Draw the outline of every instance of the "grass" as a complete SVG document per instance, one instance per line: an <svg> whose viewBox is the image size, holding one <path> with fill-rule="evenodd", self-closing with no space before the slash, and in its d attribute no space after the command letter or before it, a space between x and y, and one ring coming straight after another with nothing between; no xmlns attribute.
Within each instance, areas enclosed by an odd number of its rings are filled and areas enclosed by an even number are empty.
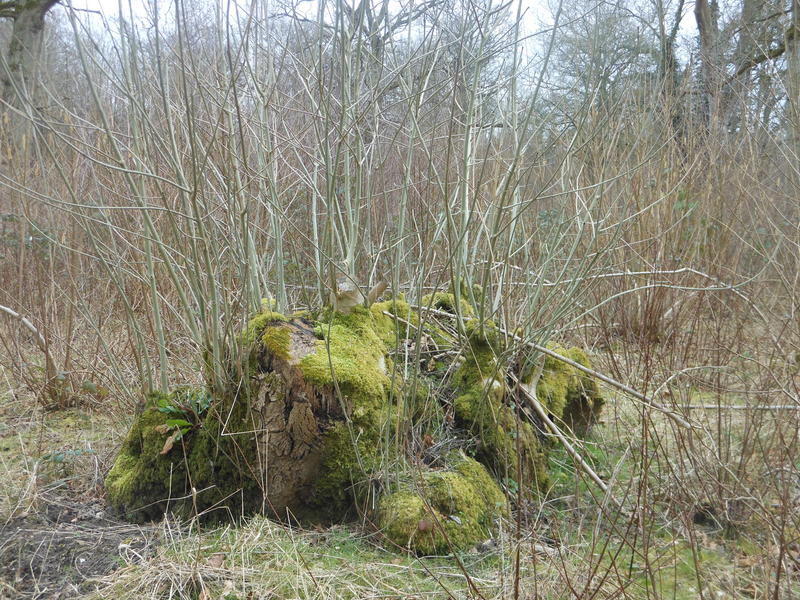
<svg viewBox="0 0 800 600"><path fill-rule="evenodd" d="M239 528L227 528L203 533L179 533L158 549L156 556L145 564L131 565L117 572L99 595L111 594L125 598L144 593L148 597L158 597L171 588L182 589L187 598L205 588L212 597L223 594L244 598L251 594L257 597L270 596L278 598L362 598L366 596L391 597L439 597L447 593L462 597L469 589L464 572L453 559L417 559L384 551L355 527L335 526L322 531L305 531L293 530L261 518L254 518ZM503 584L497 579L496 557L476 556L464 559L464 568L476 584L489 592Z"/></svg>
<svg viewBox="0 0 800 600"><path fill-rule="evenodd" d="M5 393L0 411L0 467L4 483L0 492L0 521L4 522L35 509L38 496L56 492L74 497L96 495L101 487L105 469L116 448L125 427L106 411L74 408L51 412L40 409L30 410L31 405L36 406L25 394L15 401L10 393Z"/></svg>
<svg viewBox="0 0 800 600"><path fill-rule="evenodd" d="M766 592L775 550L751 522L731 534L712 520L697 525L692 514L682 521L659 495L671 486L655 468L643 474L631 458L640 439L641 414L634 403L613 395L603 423L595 427L582 452L608 482L622 505L598 510L596 489L576 471L568 454L556 447L549 456L554 485L547 499L518 499L517 513L503 525L493 543L457 556L421 558L385 549L377 532L356 522L309 529L291 527L256 516L240 524L213 528L168 520L147 527L146 542L140 530L131 529L112 546L99 549L109 558L88 577L64 558L74 554L54 552L47 566L76 587L76 597L99 599L299 598L342 599L369 598L510 598L517 587L530 598L603 597L692 599L700 597L717 598L762 597ZM54 506L68 506L79 516L81 506L102 506L102 477L126 427L107 410L80 408L29 414L30 400L5 391L0 415L3 491L2 515L7 528L19 522L29 523L38 518L49 527L65 527L52 523ZM645 476L654 488L646 510L638 513L626 498ZM104 522L74 518L91 535L106 535L110 527L124 526L108 514ZM23 583L0 579L1 584L23 597L42 598ZM8 536L0 554L13 544Z"/></svg>

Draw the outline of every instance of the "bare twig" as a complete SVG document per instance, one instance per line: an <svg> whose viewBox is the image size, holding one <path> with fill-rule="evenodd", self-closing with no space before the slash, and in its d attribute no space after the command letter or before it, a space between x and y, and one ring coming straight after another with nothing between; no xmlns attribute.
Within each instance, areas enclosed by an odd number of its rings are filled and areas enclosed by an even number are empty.
<svg viewBox="0 0 800 600"><path fill-rule="evenodd" d="M617 381L595 370L583 365L534 342L527 341L520 337L498 326L498 331L508 337L537 351L563 362L620 390L664 414L677 424L686 429L692 429L691 424L678 414L652 399L623 383ZM420 306L414 306L414 308L442 316L454 316L446 311ZM472 317L464 317L465 320L472 320Z"/></svg>
<svg viewBox="0 0 800 600"><path fill-rule="evenodd" d="M0 311L16 319L33 334L37 345L44 355L46 363L46 377L48 384L55 378L56 374L55 363L52 358L46 341L44 337L30 320L8 307L0 305Z"/></svg>

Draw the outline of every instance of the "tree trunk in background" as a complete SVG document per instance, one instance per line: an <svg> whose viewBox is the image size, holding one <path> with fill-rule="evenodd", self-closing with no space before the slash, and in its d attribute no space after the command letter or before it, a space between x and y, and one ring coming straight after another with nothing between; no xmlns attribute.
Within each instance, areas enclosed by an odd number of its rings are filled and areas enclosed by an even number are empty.
<svg viewBox="0 0 800 600"><path fill-rule="evenodd" d="M13 18L13 28L7 51L0 61L0 94L3 104L0 114L7 115L3 120L8 128L7 140L14 145L19 144L26 128L24 118L15 111L27 112L37 104L39 77L39 65L43 42L45 15L59 0L19 0L15 3L11 3L0 12L0 16ZM7 158L10 153L7 148L3 152L3 158Z"/></svg>
<svg viewBox="0 0 800 600"><path fill-rule="evenodd" d="M761 113L761 107L750 105L747 101L753 84L752 77L752 67L744 70L745 65L752 64L753 59L771 46L771 37L768 27L766 0L744 0L739 25L740 31L735 50L734 59L735 75L726 86L725 94L726 118L728 130L734 132L748 123L748 106L753 106L753 114Z"/></svg>
<svg viewBox="0 0 800 600"><path fill-rule="evenodd" d="M800 16L799 12L800 6L800 0L793 0L792 5L791 25L786 34L787 68L787 119L789 126L788 134L792 137L792 148L794 152L794 157L796 184L800 176L796 175L800 172L800 39Z"/></svg>
<svg viewBox="0 0 800 600"><path fill-rule="evenodd" d="M675 51L676 40L680 27L681 17L683 12L684 0L679 0L671 27L667 28L666 12L662 1L658 0L657 7L659 46L659 77L661 84L662 99L668 115L673 134L683 150L686 127L682 109L679 105L678 92L679 83L678 64Z"/></svg>
<svg viewBox="0 0 800 600"><path fill-rule="evenodd" d="M716 0L696 0L695 7L695 15L700 41L701 77L701 116L705 129L711 129L717 111L718 99L718 82L720 70L718 51L718 39L719 35L718 20L719 11Z"/></svg>

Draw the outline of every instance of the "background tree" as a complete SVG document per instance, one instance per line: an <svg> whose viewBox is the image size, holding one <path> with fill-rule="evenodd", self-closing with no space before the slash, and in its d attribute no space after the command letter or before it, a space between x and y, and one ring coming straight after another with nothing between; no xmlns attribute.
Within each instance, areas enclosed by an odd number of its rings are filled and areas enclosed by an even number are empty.
<svg viewBox="0 0 800 600"><path fill-rule="evenodd" d="M719 7L716 0L696 0L694 12L698 30L701 68L700 73L701 105L700 109L702 121L706 128L712 125L712 115L716 112L717 104L717 93L720 70L720 52L718 41L720 36L719 27Z"/></svg>
<svg viewBox="0 0 800 600"><path fill-rule="evenodd" d="M2 98L4 102L18 105L20 100L33 97L37 81L45 23L45 16L51 8L57 4L59 0L7 0L0 3L0 17L13 20L13 26L7 50L2 60L2 71L0 71L0 82L2 82Z"/></svg>
<svg viewBox="0 0 800 600"><path fill-rule="evenodd" d="M24 111L36 106L39 86L39 68L44 36L45 16L51 8L57 4L59 0L2 0L0 4L0 18L11 19L13 23L7 49L4 55L0 55L0 98L3 104L0 113L6 113L7 107ZM17 144L21 124L19 119L13 116L9 118L12 126L7 139Z"/></svg>

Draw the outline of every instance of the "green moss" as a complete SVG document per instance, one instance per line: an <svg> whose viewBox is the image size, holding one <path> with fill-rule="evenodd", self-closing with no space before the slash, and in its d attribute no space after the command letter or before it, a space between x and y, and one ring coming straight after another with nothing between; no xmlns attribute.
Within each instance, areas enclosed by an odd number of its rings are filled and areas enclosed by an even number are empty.
<svg viewBox="0 0 800 600"><path fill-rule="evenodd" d="M410 490L404 490L386 494L380 499L378 518L378 524L387 540L398 548L407 549L413 548L412 544L417 536L424 537L420 532L420 525L428 520L428 511L424 500L418 493Z"/></svg>
<svg viewBox="0 0 800 600"><path fill-rule="evenodd" d="M416 487L406 483L394 492L386 494L379 501L378 522L384 535L393 545L412 550L421 555L432 555L464 550L489 537L495 525L495 520L507 513L507 504L502 491L483 466L458 451L447 457L451 467L444 471L424 471Z"/></svg>
<svg viewBox="0 0 800 600"><path fill-rule="evenodd" d="M237 395L229 394L219 399L212 407L201 428L193 439L187 461L192 484L199 492L183 512L191 514L195 511L206 514L210 518L229 519L231 515L251 514L261 510L263 506L263 491L260 483L261 477L259 465L258 446L254 432L258 425L252 418L250 399L253 395L247 390Z"/></svg>
<svg viewBox="0 0 800 600"><path fill-rule="evenodd" d="M306 381L333 393L340 392L344 412L350 419L336 425L324 437L325 449L322 472L317 482L312 499L313 503L329 512L339 511L359 496L357 489L377 467L380 461L381 441L385 426L391 431L391 413L388 402L392 393L392 382L389 376L391 365L386 355L386 348L378 333L373 312L357 305L349 314L331 313L329 323L322 323L319 329L324 339L317 341L317 351L304 357L299 364Z"/></svg>
<svg viewBox="0 0 800 600"><path fill-rule="evenodd" d="M476 307L480 306L484 302L485 298L485 293L481 285L477 283L473 283L471 287L472 295ZM465 282L462 282L461 289L462 297L469 298L469 290L468 290Z"/></svg>
<svg viewBox="0 0 800 600"><path fill-rule="evenodd" d="M388 348L395 348L399 342L403 342L410 339L419 342L421 335L421 325L419 315L408 303L401 299L396 299L373 304L370 309L373 314L376 331ZM402 382L402 388L396 398L403 400L404 413L418 426L422 421L426 422L426 429L435 421L441 422L443 415L441 404L436 399L431 397L430 389L424 378L412 372L408 380ZM437 332L435 327L426 326L425 334L435 338ZM443 333L437 341L441 343Z"/></svg>
<svg viewBox="0 0 800 600"><path fill-rule="evenodd" d="M185 461L181 449L193 433L189 433L183 440L176 442L174 450L164 455L160 454L168 436L157 429L173 416L157 410L159 400L171 400L168 395L154 394L143 412L137 419L125 440L117 458L105 481L106 490L110 504L133 521L142 521L161 517L168 505L167 498L183 496L187 493Z"/></svg>
<svg viewBox="0 0 800 600"><path fill-rule="evenodd" d="M372 304L370 308L373 318L376 332L388 348L392 348L396 346L397 341L416 336L419 325L419 316L405 300L396 299ZM389 313L398 318L390 317L384 313Z"/></svg>
<svg viewBox="0 0 800 600"><path fill-rule="evenodd" d="M424 379L418 376L415 381L408 381L404 390L404 398L409 411L408 411L417 432L424 433L433 433L441 427L444 420L445 413L441 403Z"/></svg>
<svg viewBox="0 0 800 600"><path fill-rule="evenodd" d="M176 417L158 410L159 402L184 403L188 394L206 394L205 390L190 390L180 388L168 395L155 394L149 399L147 407L134 423L105 481L108 498L113 507L132 521L141 522L161 518L166 510L184 517L190 517L213 508L220 509L219 518L229 517L230 512L240 515L242 508L251 513L261 507L261 492L256 477L251 476L257 463L254 424L248 421L248 404L245 393L237 398L216 398L204 416L201 426L189 432L167 453L161 454L165 442L174 430L166 426L166 421ZM224 421L228 424L224 436L220 430Z"/></svg>
<svg viewBox="0 0 800 600"><path fill-rule="evenodd" d="M288 359L291 340L290 332L287 326L282 326L269 325L265 327L261 336L261 340L268 352L273 356L283 359Z"/></svg>
<svg viewBox="0 0 800 600"><path fill-rule="evenodd" d="M453 403L455 417L458 424L466 429L480 441L475 456L500 478L517 478L521 469L523 481L541 489L546 488L547 480L545 456L536 432L529 423L517 418L512 409L504 400L507 392L505 384L499 376L496 351L500 341L498 331L488 322L482 328L469 322L467 332L470 344L465 352L467 358L454 375L455 390L458 395Z"/></svg>
<svg viewBox="0 0 800 600"><path fill-rule="evenodd" d="M435 292L435 293L423 296L421 300L421 306L429 307L455 314L457 304L455 294L448 292ZM475 313L474 308L462 293L458 304L461 316L473 316Z"/></svg>
<svg viewBox="0 0 800 600"><path fill-rule="evenodd" d="M568 390L566 405L561 419L578 435L584 435L587 431L597 420L605 402L595 379L575 369L575 375L571 380L571 384ZM566 356L585 367L591 368L590 362L584 351L575 347L568 350Z"/></svg>
<svg viewBox="0 0 800 600"><path fill-rule="evenodd" d="M571 428L574 433L582 436L595 420L604 403L603 399L595 380L565 362L546 356L541 376L537 384L537 396L551 415ZM550 349L586 367L591 367L588 357L583 350L576 348L565 349L554 344L547 344Z"/></svg>
<svg viewBox="0 0 800 600"><path fill-rule="evenodd" d="M259 486L258 455L250 404L258 386L270 385L269 373L263 373L250 381L252 386L220 394L204 414L201 426L192 430L166 455L160 454L168 434L162 426L170 416L157 410L157 403L165 397L154 397L148 407L135 423L107 480L110 501L120 510L137 521L160 517L167 506L173 511L188 516L211 509L229 509L236 514L259 511L262 507L263 493ZM391 361L385 356L386 348L378 334L373 312L357 306L349 315L331 314L329 322L318 325L317 351L303 357L299 366L307 382L332 397L339 397L345 421L332 424L323 438L323 464L310 504L331 516L341 516L358 496L358 485L368 479L380 462L383 433L395 430L393 410L389 407L394 385L389 376ZM285 316L264 311L251 320L241 338L261 342L253 345L252 369L263 369L258 357L264 352L276 357L288 358L291 336ZM165 400L177 403L184 399L185 392L175 392ZM183 499L166 502L169 497Z"/></svg>
<svg viewBox="0 0 800 600"><path fill-rule="evenodd" d="M262 311L251 319L244 330L239 336L239 344L245 351L249 351L248 369L252 373L257 372L259 356L264 347L274 356L281 358L288 357L291 337L288 328L283 326L288 322L288 318L282 314L271 310L275 301L262 300Z"/></svg>
<svg viewBox="0 0 800 600"><path fill-rule="evenodd" d="M324 444L325 452L321 474L315 486L310 502L323 518L340 518L350 512L354 503L364 499L368 488L368 477L378 470L381 459L380 451L381 427L377 421L362 417L346 422L337 423L325 436Z"/></svg>
<svg viewBox="0 0 800 600"><path fill-rule="evenodd" d="M371 312L365 308L356 306L349 314L333 314L329 323L321 323L319 330L324 338L317 342L317 351L304 357L299 365L308 383L333 389L337 387L352 405L353 413L357 415L377 408L385 400L389 385L385 346L376 332Z"/></svg>
<svg viewBox="0 0 800 600"><path fill-rule="evenodd" d="M403 300L354 307L348 315L329 311L315 324L316 350L302 357L298 365L305 381L320 393L339 402L342 419L322 423L322 466L302 517L340 518L370 497L371 482L387 460L403 465L402 446L391 438L415 420L420 431L436 428L444 418L440 407L420 381L405 389L387 354L387 346L418 334L419 317ZM240 340L250 344L254 378L242 389L221 392L202 416L202 421L168 452L160 454L169 433L163 425L171 416L156 409L158 401L180 402L206 391L181 390L170 396L155 396L135 423L107 479L108 498L117 509L138 521L160 517L167 509L186 516L224 508L219 516L255 512L263 509L260 471L251 400L281 378L261 359L266 355L283 359L290 357L292 333L286 317L267 309L250 321ZM390 541L425 555L464 548L487 537L495 518L506 510L502 492L489 473L517 479L519 470L524 474L520 485L545 486L547 478L542 447L533 426L517 418L507 396L503 365L497 363L503 352L503 338L492 322L466 322L464 362L453 375L454 409L457 424L479 440L474 461L458 453L445 458L446 470L425 470L416 485L399 485L379 501L378 517ZM545 363L539 389L550 411L566 419L584 419L603 403L592 381L574 369L552 360ZM589 364L585 355L576 350L562 351L581 364ZM395 405L394 400L403 397L408 406Z"/></svg>
<svg viewBox="0 0 800 600"><path fill-rule="evenodd" d="M476 457L499 477L517 479L519 470L523 472L523 482L543 490L548 486L544 444L533 426L528 422L517 418L509 402L505 401L507 389L499 373L497 358L502 341L497 331L489 322L482 329L473 321L466 326L469 345L465 352L466 360L455 374L454 382L457 395L453 403L457 423L479 439ZM537 396L544 406L557 421L565 423L576 434L583 435L595 420L603 404L603 399L594 380L566 363L547 356L537 386ZM588 358L582 350L574 348L568 350L552 345L553 350L585 366L589 366Z"/></svg>
<svg viewBox="0 0 800 600"><path fill-rule="evenodd" d="M481 322L476 319L467 322L465 326L465 330L470 346L474 349L488 349L492 351L493 355L499 354L503 348L503 339L495 323L490 320L485 320Z"/></svg>
<svg viewBox="0 0 800 600"><path fill-rule="evenodd" d="M240 342L243 347L251 347L261 336L268 325L278 323L283 323L287 322L287 318L283 314L269 310L264 310L250 320L247 326L240 336Z"/></svg>
<svg viewBox="0 0 800 600"><path fill-rule="evenodd" d="M573 380L575 369L563 362L546 355L542 372L536 387L537 397L544 408L557 419L561 420L566 404L570 386L574 384ZM550 349L559 353L565 352L561 347L549 345Z"/></svg>

